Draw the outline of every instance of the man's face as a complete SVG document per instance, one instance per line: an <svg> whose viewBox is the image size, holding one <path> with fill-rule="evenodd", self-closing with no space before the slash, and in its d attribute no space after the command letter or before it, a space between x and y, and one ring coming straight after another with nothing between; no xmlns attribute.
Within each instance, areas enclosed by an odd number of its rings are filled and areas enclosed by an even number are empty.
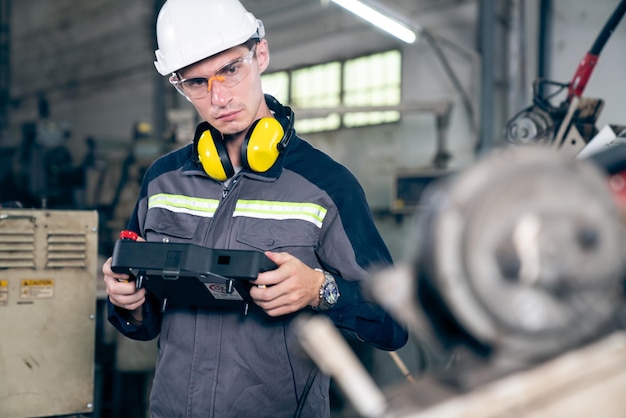
<svg viewBox="0 0 626 418"><path fill-rule="evenodd" d="M204 119L224 135L234 135L246 131L253 121L264 116L268 116L261 85L260 74L268 67L269 59L266 40L262 40L255 47L255 53L251 60L243 61L240 65L248 66L242 69L248 73L236 86L228 87L221 82L218 74L210 81L210 93L201 99L191 99L192 104ZM228 69L228 64L245 56L249 51L245 46L237 46L186 68L179 74L182 78L187 79L198 77L204 77L209 78L216 75L217 71L224 68ZM240 67L238 71L242 71Z"/></svg>

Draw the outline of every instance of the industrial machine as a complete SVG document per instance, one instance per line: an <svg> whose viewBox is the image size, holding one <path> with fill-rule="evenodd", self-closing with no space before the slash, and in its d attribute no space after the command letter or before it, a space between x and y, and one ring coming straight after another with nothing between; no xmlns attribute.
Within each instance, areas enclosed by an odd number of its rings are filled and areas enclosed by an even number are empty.
<svg viewBox="0 0 626 418"><path fill-rule="evenodd" d="M408 328L419 349L421 367L407 384L384 392L377 388L331 324L318 317L302 318L299 330L302 345L319 367L334 377L360 416L376 418L493 417L622 417L626 406L622 393L626 390L626 300L625 296L626 260L623 206L618 203L623 190L614 179L626 172L626 146L616 146L592 160L576 160L547 146L530 146L496 149L468 169L434 184L426 193L414 230L414 256L393 268L376 273L367 286L372 297Z"/></svg>
<svg viewBox="0 0 626 418"><path fill-rule="evenodd" d="M0 417L11 418L91 413L94 407L94 362L96 318L96 289L98 216L95 211L0 209Z"/></svg>
<svg viewBox="0 0 626 418"><path fill-rule="evenodd" d="M575 156L598 134L596 123L605 103L600 99L583 97L583 93L597 63L601 52L626 12L626 0L621 0L592 45L590 49L584 56L569 83L563 83L547 80L536 80L533 87L533 104L519 112L507 123L505 131L505 138L508 142L516 145L535 144L548 145ZM558 105L553 104L553 100L566 90L565 98ZM557 90L546 95L542 90L549 87L557 87Z"/></svg>

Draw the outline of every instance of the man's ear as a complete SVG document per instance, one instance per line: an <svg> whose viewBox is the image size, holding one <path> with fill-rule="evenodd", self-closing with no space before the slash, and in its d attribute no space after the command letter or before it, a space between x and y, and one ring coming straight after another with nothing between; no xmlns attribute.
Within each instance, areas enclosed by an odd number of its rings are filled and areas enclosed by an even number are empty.
<svg viewBox="0 0 626 418"><path fill-rule="evenodd" d="M268 43L266 39L261 39L256 47L256 55L260 70L261 74L268 68L270 60L269 52Z"/></svg>

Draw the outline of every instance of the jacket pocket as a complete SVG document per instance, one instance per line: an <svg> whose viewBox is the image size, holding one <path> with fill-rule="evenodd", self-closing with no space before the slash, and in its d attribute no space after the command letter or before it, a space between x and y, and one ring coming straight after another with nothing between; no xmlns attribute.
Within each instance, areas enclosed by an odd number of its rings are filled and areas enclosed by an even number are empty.
<svg viewBox="0 0 626 418"><path fill-rule="evenodd" d="M160 208L151 208L147 213L145 223L146 239L149 241L156 241L183 242L187 241L193 238L197 231L200 223L200 218L187 214L174 212Z"/></svg>
<svg viewBox="0 0 626 418"><path fill-rule="evenodd" d="M241 227L235 238L238 242L262 251L270 250L275 251L285 251L296 248L312 248L316 247L319 239L319 228L307 222L298 220L246 219L241 219Z"/></svg>

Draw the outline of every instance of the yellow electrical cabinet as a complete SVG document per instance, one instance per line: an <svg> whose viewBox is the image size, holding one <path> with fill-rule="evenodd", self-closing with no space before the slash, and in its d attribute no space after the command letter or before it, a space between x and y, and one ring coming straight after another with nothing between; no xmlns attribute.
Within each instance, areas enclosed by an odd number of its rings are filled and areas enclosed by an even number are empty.
<svg viewBox="0 0 626 418"><path fill-rule="evenodd" d="M98 217L95 211L0 209L0 418L33 417L87 413L93 410L97 267Z"/></svg>

